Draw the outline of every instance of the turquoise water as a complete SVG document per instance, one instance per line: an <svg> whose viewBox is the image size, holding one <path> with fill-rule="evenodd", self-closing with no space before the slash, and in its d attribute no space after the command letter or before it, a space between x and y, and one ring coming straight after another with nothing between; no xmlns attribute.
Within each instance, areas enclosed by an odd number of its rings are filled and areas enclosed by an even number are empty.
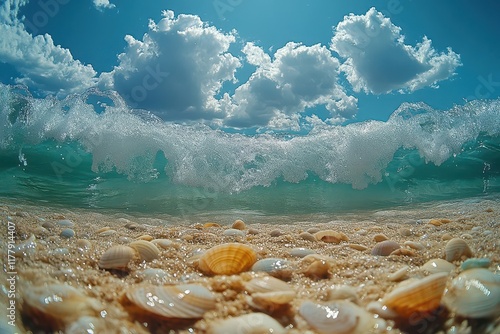
<svg viewBox="0 0 500 334"><path fill-rule="evenodd" d="M0 85L0 197L61 206L181 215L214 211L235 210L279 215L371 209L441 200L449 200L489 195L500 192L500 100L473 101L449 110L434 110L424 104L405 104L398 108L387 121L368 121L339 126L318 127L302 134L252 134L228 133L202 125L185 125L165 123L144 111L129 110L115 94L94 92L71 96L63 100L33 97L22 87Z"/></svg>

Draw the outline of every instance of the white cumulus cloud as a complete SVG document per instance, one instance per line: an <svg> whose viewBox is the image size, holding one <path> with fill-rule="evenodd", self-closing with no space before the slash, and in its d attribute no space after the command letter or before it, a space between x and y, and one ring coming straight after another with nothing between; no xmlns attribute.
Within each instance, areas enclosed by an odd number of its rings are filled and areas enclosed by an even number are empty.
<svg viewBox="0 0 500 334"><path fill-rule="evenodd" d="M74 59L69 50L55 44L51 36L47 34L34 36L26 31L23 21L18 16L20 8L29 2L25 0L7 0L0 7L0 53L0 61L12 65L21 75L16 81L44 94L51 94L62 96L76 92L80 92L94 85L96 81L95 77L96 73L91 65L85 65Z"/></svg>
<svg viewBox="0 0 500 334"><path fill-rule="evenodd" d="M331 43L331 49L346 61L340 66L355 91L377 94L388 93L395 90L407 91L411 92L427 86L435 86L437 82L447 79L455 73L455 69L461 64L459 55L448 48L446 52L439 53L432 48L430 39L424 37L422 42L414 46L404 44L404 38L400 28L391 23L390 19L385 17L373 7L364 15L356 15L352 14L345 16L343 21L337 25Z"/></svg>
<svg viewBox="0 0 500 334"><path fill-rule="evenodd" d="M347 95L344 89L338 82L339 62L326 47L319 44L308 46L297 43L290 42L274 53L274 60L260 48L251 43L247 43L243 50L249 63L258 67L247 82L238 87L233 96L224 95L224 107L228 114L227 124L235 127L266 126L281 128L296 127L300 116L306 109L320 105L324 105L333 118L351 117L356 109L357 99L352 96Z"/></svg>
<svg viewBox="0 0 500 334"><path fill-rule="evenodd" d="M239 59L228 52L229 47L235 40L234 34L223 34L214 27L202 22L198 16L181 14L175 17L173 11L163 11L163 17L158 23L150 22L149 29L141 41L126 35L127 46L125 52L119 55L119 64L110 72L101 75L101 83L119 92L132 107L150 110L165 120L188 120L221 118L225 116L216 97L225 81L235 81L235 70L241 66Z"/></svg>
<svg viewBox="0 0 500 334"><path fill-rule="evenodd" d="M115 4L110 3L110 1L108 0L93 0L93 3L94 5L98 10L111 9L116 7Z"/></svg>

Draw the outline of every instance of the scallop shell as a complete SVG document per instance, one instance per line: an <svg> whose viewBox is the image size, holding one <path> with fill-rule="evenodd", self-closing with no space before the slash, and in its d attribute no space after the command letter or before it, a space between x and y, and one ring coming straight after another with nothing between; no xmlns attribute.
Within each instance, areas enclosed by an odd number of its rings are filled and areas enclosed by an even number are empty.
<svg viewBox="0 0 500 334"><path fill-rule="evenodd" d="M135 253L134 249L128 246L120 245L116 245L108 249L101 257L98 264L100 268L105 269L114 269L125 270L130 260L134 257Z"/></svg>
<svg viewBox="0 0 500 334"><path fill-rule="evenodd" d="M450 287L447 290L443 299L444 303L449 309L462 316L470 318L484 318L500 315L500 275L493 273L487 269L481 268L474 268L465 271L452 280Z"/></svg>
<svg viewBox="0 0 500 334"><path fill-rule="evenodd" d="M136 250L140 256L143 261L149 262L159 257L160 251L155 245L154 243L148 241L142 240L138 240L130 243L129 246Z"/></svg>
<svg viewBox="0 0 500 334"><path fill-rule="evenodd" d="M349 241L349 238L344 233L331 230L321 230L323 231L319 231L314 234L315 238L319 241L322 241L328 243L334 243L338 244L343 241Z"/></svg>
<svg viewBox="0 0 500 334"><path fill-rule="evenodd" d="M421 269L427 272L432 274L440 272L450 273L451 271L455 270L456 266L453 264L443 259L439 259L435 258L437 259L432 259L428 261L423 265L422 265Z"/></svg>
<svg viewBox="0 0 500 334"><path fill-rule="evenodd" d="M210 326L207 333L210 334L218 334L222 333L227 334L253 334L260 333L285 334L286 331L281 324L267 314L261 313L252 313L213 322Z"/></svg>
<svg viewBox="0 0 500 334"><path fill-rule="evenodd" d="M457 238L453 238L447 242L444 252L445 254L445 259L450 262L457 261L455 260L460 260L464 257L468 258L473 256L473 254L467 243L463 239Z"/></svg>
<svg viewBox="0 0 500 334"><path fill-rule="evenodd" d="M439 307L443 293L445 289L448 275L447 273L436 273L421 279L410 281L404 281L382 299L382 304L394 311L403 317L408 318L413 314L419 312L429 312L434 310Z"/></svg>
<svg viewBox="0 0 500 334"><path fill-rule="evenodd" d="M31 286L26 287L23 292L23 313L31 319L40 328L49 329L53 331L63 330L68 325L83 316L95 316L99 314L101 307L98 301L85 295L83 292L69 285L53 283L48 285L35 287Z"/></svg>
<svg viewBox="0 0 500 334"><path fill-rule="evenodd" d="M384 240L386 241L379 242L376 244L372 250L371 254L374 255L383 256L387 256L391 254L394 251L400 248L399 244L391 240Z"/></svg>
<svg viewBox="0 0 500 334"><path fill-rule="evenodd" d="M216 302L213 293L203 286L195 284L181 284L183 285L161 286L141 286L130 289L125 293L123 302L124 306L133 313L151 317L159 317L165 319L195 319L202 318L205 312L215 308Z"/></svg>
<svg viewBox="0 0 500 334"><path fill-rule="evenodd" d="M228 243L216 246L210 249L199 258L198 267L200 271L207 275L229 275L241 273L251 268L254 263L256 262L257 256L254 250L249 246L239 243Z"/></svg>
<svg viewBox="0 0 500 334"><path fill-rule="evenodd" d="M369 313L360 307L353 303L345 300L331 301L325 304L320 304L310 301L303 301L299 308L299 313L314 330L321 334L358 334L370 332L374 325L374 319Z"/></svg>

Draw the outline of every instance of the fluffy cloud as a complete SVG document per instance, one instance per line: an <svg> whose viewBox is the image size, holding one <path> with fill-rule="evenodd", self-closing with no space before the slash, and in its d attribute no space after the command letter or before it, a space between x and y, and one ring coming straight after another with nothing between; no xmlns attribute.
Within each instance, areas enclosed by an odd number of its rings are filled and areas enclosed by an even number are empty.
<svg viewBox="0 0 500 334"><path fill-rule="evenodd" d="M97 9L103 11L101 10L114 8L117 7L113 4L108 1L110 0L93 0L94 5Z"/></svg>
<svg viewBox="0 0 500 334"><path fill-rule="evenodd" d="M354 90L377 94L386 93L396 90L413 91L428 86L434 86L437 82L448 78L453 75L456 68L461 65L459 56L449 48L446 53L439 53L432 48L430 39L424 37L423 41L415 47L404 44L404 37L401 33L401 29L393 24L379 12L372 8L364 15L357 15L351 14L338 24L331 42L331 49L339 54L345 61L341 66Z"/></svg>
<svg viewBox="0 0 500 334"><path fill-rule="evenodd" d="M214 27L202 22L198 16L181 14L175 19L173 11L165 11L159 23L150 22L149 31L143 37L142 41L129 36L125 38L128 44L125 52L119 55L119 65L114 68L112 72L101 75L101 84L117 90L132 107L150 110L165 120L189 120L222 118L226 115L221 110L216 96L225 81L236 80L234 76L236 69L241 65L239 59L228 53L229 45L235 41L234 34L223 34Z"/></svg>
<svg viewBox="0 0 500 334"><path fill-rule="evenodd" d="M21 75L16 81L42 93L64 96L70 93L82 91L94 85L96 81L95 77L96 73L91 65L83 65L80 61L73 59L69 50L55 45L50 35L43 35L33 36L27 32L23 23L18 17L20 7L26 4L27 0L6 0L0 8L0 53L0 61L13 65Z"/></svg>
<svg viewBox="0 0 500 334"><path fill-rule="evenodd" d="M274 54L274 60L260 48L251 43L247 43L243 50L249 63L257 67L247 82L238 87L233 96L224 95L224 107L228 114L227 124L234 127L267 126L280 128L297 127L300 114L309 108L324 104L334 118L351 117L356 108L357 99L347 95L342 86L338 84L339 62L326 47L321 45L305 46L301 44L290 42Z"/></svg>

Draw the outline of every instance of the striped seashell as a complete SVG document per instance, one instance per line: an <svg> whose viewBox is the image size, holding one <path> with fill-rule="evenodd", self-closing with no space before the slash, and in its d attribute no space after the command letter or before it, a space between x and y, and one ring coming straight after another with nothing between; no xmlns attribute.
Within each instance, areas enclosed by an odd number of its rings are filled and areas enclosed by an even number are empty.
<svg viewBox="0 0 500 334"><path fill-rule="evenodd" d="M321 334L331 334L335 333L342 334L358 334L370 332L375 326L375 322L373 316L362 308L351 302L346 300L337 300L322 304L309 301L303 301L299 308L299 314L306 320L307 324L317 332Z"/></svg>
<svg viewBox="0 0 500 334"><path fill-rule="evenodd" d="M175 246L174 242L172 240L168 239L155 239L150 242L164 249L168 249L173 246Z"/></svg>
<svg viewBox="0 0 500 334"><path fill-rule="evenodd" d="M457 238L453 238L447 242L444 252L444 257L447 261L452 262L457 260L461 260L463 257L468 258L473 256L473 254L467 243L463 239Z"/></svg>
<svg viewBox="0 0 500 334"><path fill-rule="evenodd" d="M210 334L251 334L262 333L285 334L286 332L285 328L276 320L268 315L263 313L252 313L222 320L216 321L210 324L207 333Z"/></svg>
<svg viewBox="0 0 500 334"><path fill-rule="evenodd" d="M23 313L27 316L37 325L37 329L45 329L51 332L56 332L63 331L65 327L83 316L97 316L102 308L102 306L97 300L87 296L80 290L68 285L59 283L50 283L52 284L41 286L27 286L22 290L23 300Z"/></svg>
<svg viewBox="0 0 500 334"><path fill-rule="evenodd" d="M271 276L264 276L262 277L257 277L252 279L244 284L246 290L252 294L254 293L258 293L278 291L294 291L288 284L281 280Z"/></svg>
<svg viewBox="0 0 500 334"><path fill-rule="evenodd" d="M386 240L376 244L373 248L371 252L372 255L383 256L387 256L391 254L394 251L400 248L399 244L391 240Z"/></svg>
<svg viewBox="0 0 500 334"><path fill-rule="evenodd" d="M147 317L152 316L168 319L198 319L203 317L204 313L215 308L216 302L213 293L203 286L196 284L180 284L182 285L162 286L141 286L135 287L126 292L123 299L123 303L126 308L133 313L142 315Z"/></svg>
<svg viewBox="0 0 500 334"><path fill-rule="evenodd" d="M404 281L398 285L395 289L382 298L382 304L404 318L408 318L414 314L430 312L438 308L441 302L441 299L446 286L448 275L447 273L436 273L421 279L409 281Z"/></svg>
<svg viewBox="0 0 500 334"><path fill-rule="evenodd" d="M314 234L315 238L319 241L322 241L328 243L334 243L338 244L343 241L349 241L349 238L344 233L331 230L321 230L323 231L319 231Z"/></svg>
<svg viewBox="0 0 500 334"><path fill-rule="evenodd" d="M101 257L98 263L99 267L103 269L111 269L126 270L129 262L134 257L135 253L134 249L128 246L121 245L117 245L108 249Z"/></svg>
<svg viewBox="0 0 500 334"><path fill-rule="evenodd" d="M256 262L257 256L254 250L249 246L239 243L228 243L219 245L212 248L199 257L198 266L200 271L207 275L229 275L238 274L251 268L254 263Z"/></svg>
<svg viewBox="0 0 500 334"><path fill-rule="evenodd" d="M453 279L443 298L444 304L452 311L464 317L471 318L484 318L497 317L500 313L500 275L492 272L484 268L473 268L465 271Z"/></svg>
<svg viewBox="0 0 500 334"><path fill-rule="evenodd" d="M130 243L129 246L136 250L137 252L140 256L143 261L149 262L159 257L160 251L154 244L148 241L144 240L138 240Z"/></svg>

